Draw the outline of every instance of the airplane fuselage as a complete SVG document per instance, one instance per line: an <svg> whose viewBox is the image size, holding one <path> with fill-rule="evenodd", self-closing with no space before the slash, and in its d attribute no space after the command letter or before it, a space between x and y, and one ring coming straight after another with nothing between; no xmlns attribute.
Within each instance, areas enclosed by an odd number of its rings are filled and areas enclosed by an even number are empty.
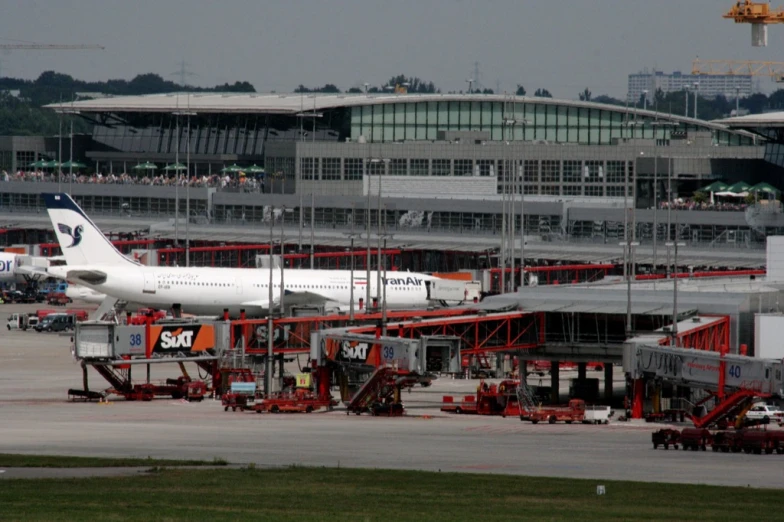
<svg viewBox="0 0 784 522"><path fill-rule="evenodd" d="M107 266L93 265L82 267L73 266L50 268L55 273L59 268L73 274L81 269L105 274L105 281L99 282L79 279L78 283L98 292L126 301L149 307L169 309L173 304L181 304L184 312L201 315L220 314L225 309L235 316L243 309L250 314L269 309L269 269L244 269L197 267L151 267L127 264L122 266ZM351 270L338 270L286 269L283 280L284 302L286 306L312 304L320 300L344 310L350 309L351 295ZM428 304L425 281L433 277L417 273L387 272L386 285L386 302L389 309L424 307ZM367 287L369 283L371 299L377 298L381 302L383 295L378 292L378 273L373 270L368 284L366 271L354 271L354 305L356 311L367 305ZM279 306L281 290L280 268L273 270L273 307Z"/></svg>

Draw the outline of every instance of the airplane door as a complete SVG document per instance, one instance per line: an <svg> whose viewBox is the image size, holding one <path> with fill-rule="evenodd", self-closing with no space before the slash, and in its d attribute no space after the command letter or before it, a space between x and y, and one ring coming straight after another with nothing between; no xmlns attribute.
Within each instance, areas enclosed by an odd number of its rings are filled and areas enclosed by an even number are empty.
<svg viewBox="0 0 784 522"><path fill-rule="evenodd" d="M156 294L156 279L154 273L148 271L144 271L143 274L144 280L143 289L143 293L150 294Z"/></svg>

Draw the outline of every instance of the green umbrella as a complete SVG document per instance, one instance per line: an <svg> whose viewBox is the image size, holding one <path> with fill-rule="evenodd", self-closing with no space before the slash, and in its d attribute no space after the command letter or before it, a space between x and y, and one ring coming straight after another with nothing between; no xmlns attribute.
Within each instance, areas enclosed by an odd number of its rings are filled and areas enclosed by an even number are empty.
<svg viewBox="0 0 784 522"><path fill-rule="evenodd" d="M257 173L265 173L265 169L255 164L243 169L247 173L259 174Z"/></svg>
<svg viewBox="0 0 784 522"><path fill-rule="evenodd" d="M166 166L163 170L168 171L175 171L173 170L180 171L187 170L188 167L186 165L179 163L174 163L176 164L171 164Z"/></svg>
<svg viewBox="0 0 784 522"><path fill-rule="evenodd" d="M42 168L56 168L60 166L61 164L55 160L50 160L52 161L46 162L42 165Z"/></svg>
<svg viewBox="0 0 784 522"><path fill-rule="evenodd" d="M231 173L236 173L245 170L244 168L236 164L234 164L224 168L220 170L222 171L220 172Z"/></svg>
<svg viewBox="0 0 784 522"><path fill-rule="evenodd" d="M698 192L703 192L707 193L716 192L721 192L727 190L728 186L727 184L721 181L714 181L714 182L705 187L698 190Z"/></svg>
<svg viewBox="0 0 784 522"><path fill-rule="evenodd" d="M65 169L77 169L86 168L86 165L80 162L73 161L69 161L62 164L61 167Z"/></svg>
<svg viewBox="0 0 784 522"><path fill-rule="evenodd" d="M726 192L730 192L736 194L740 194L746 192L748 192L751 187L747 182L740 181L733 184L726 188Z"/></svg>
<svg viewBox="0 0 784 522"><path fill-rule="evenodd" d="M157 166L153 163L149 162L145 162L137 165L133 167L133 170L153 170L157 169Z"/></svg>
<svg viewBox="0 0 784 522"><path fill-rule="evenodd" d="M39 168L45 168L48 164L48 162L42 159L34 162L28 165L29 167L38 169Z"/></svg>
<svg viewBox="0 0 784 522"><path fill-rule="evenodd" d="M750 192L761 192L771 194L773 194L777 196L781 194L780 190L765 182L762 182L755 185L748 190Z"/></svg>

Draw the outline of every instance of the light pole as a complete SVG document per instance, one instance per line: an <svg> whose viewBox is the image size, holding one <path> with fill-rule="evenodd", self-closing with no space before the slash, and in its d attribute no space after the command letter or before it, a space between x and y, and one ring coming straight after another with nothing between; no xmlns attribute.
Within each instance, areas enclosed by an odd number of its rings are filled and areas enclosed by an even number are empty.
<svg viewBox="0 0 784 522"><path fill-rule="evenodd" d="M649 91L646 89L642 91L644 102L644 110L647 111L647 103L648 95Z"/></svg>
<svg viewBox="0 0 784 522"><path fill-rule="evenodd" d="M179 92L176 96L175 127L175 139L176 143L175 156L175 233L175 247L179 247L179 194L178 190L179 182L179 171L177 167L179 163L180 134L179 131L179 117L180 113L179 108Z"/></svg>
<svg viewBox="0 0 784 522"><path fill-rule="evenodd" d="M353 222L352 225L352 232L348 233L350 240L350 249L349 253L350 259L350 296L349 321L353 322L355 318L354 291L354 271L355 267L354 258L354 243L355 237L360 236L361 238L361 234L356 234L353 230Z"/></svg>
<svg viewBox="0 0 784 522"><path fill-rule="evenodd" d="M678 310L677 312L678 305L677 298L678 276L677 267L678 269L678 246L685 246L685 243L678 242L677 235L675 241L665 243L669 247L674 247L673 276L673 310L671 336L672 340L670 345L677 348L678 322ZM677 225L677 215L676 217L676 227Z"/></svg>
<svg viewBox="0 0 784 522"><path fill-rule="evenodd" d="M654 127L654 189L653 193L654 203L653 228L653 269L655 273L657 269L658 224L658 158L658 143L657 130L661 127L675 127L679 124L668 122L661 122L657 121L652 124ZM670 159L668 157L668 168ZM666 239L669 240L669 234ZM669 204L668 206L668 214L669 212ZM668 219L668 227L669 225L669 217Z"/></svg>
<svg viewBox="0 0 784 522"><path fill-rule="evenodd" d="M280 297L280 311L281 317L285 317L284 296L284 270L285 266L284 259L284 228L285 214L287 210L285 205L281 207L280 248Z"/></svg>
<svg viewBox="0 0 784 522"><path fill-rule="evenodd" d="M265 392L268 397L272 390L272 367L274 354L273 335L273 285L274 281L273 274L273 256L274 234L274 206L271 205L269 214L270 226L269 249L269 279L268 283L269 287L268 298L267 355L265 363Z"/></svg>
<svg viewBox="0 0 784 522"><path fill-rule="evenodd" d="M685 102L685 117L688 118L689 116L689 84L685 85L684 84Z"/></svg>
<svg viewBox="0 0 784 522"><path fill-rule="evenodd" d="M388 261L386 253L387 243L387 237L385 234L384 239L384 271L383 282L382 305L382 336L386 336L387 332L387 305L386 298L387 276L387 267Z"/></svg>
<svg viewBox="0 0 784 522"><path fill-rule="evenodd" d="M694 87L695 91L694 96L694 119L698 119L698 102L699 90L700 82L694 82Z"/></svg>
<svg viewBox="0 0 784 522"><path fill-rule="evenodd" d="M465 80L469 85L468 94L472 94L472 85L474 81L473 77Z"/></svg>
<svg viewBox="0 0 784 522"><path fill-rule="evenodd" d="M740 86L736 86L735 88L736 92L736 106L735 115L736 117L739 116L739 102Z"/></svg>
<svg viewBox="0 0 784 522"><path fill-rule="evenodd" d="M190 96L188 93L187 98L187 109L184 111L177 111L174 113L177 118L180 116L186 116L187 121L186 132L186 163L185 167L186 177L186 212L185 235L185 259L186 267L189 267L189 230L190 208L189 192L190 184L190 117L197 114L189 110ZM175 173L177 177L176 190L178 190L180 166L177 160L175 160ZM179 132L177 132L177 150L179 150L180 141ZM174 226L177 227L176 221Z"/></svg>
<svg viewBox="0 0 784 522"><path fill-rule="evenodd" d="M59 122L58 145L58 156L57 160L60 165L62 165L62 116L63 112L62 109L58 112L59 118ZM58 192L62 192L61 181L62 171L62 167L58 165ZM59 99L62 106L62 94Z"/></svg>
<svg viewBox="0 0 784 522"><path fill-rule="evenodd" d="M631 270L627 270L627 275L626 279L627 287L627 305L626 328L626 336L628 340L631 337L632 333L632 309L631 290L633 275ZM623 246L624 250L624 263L631 262L633 255L633 251L636 246L640 246L638 242L632 241L627 235L627 241L620 243L620 246Z"/></svg>

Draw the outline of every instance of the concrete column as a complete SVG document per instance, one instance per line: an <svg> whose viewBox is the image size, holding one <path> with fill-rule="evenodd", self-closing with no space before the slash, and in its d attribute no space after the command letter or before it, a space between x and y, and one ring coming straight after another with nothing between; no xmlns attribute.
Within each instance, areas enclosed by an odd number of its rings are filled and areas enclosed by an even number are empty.
<svg viewBox="0 0 784 522"><path fill-rule="evenodd" d="M587 363L583 362L579 362L581 363L578 363L578 380L582 381L586 379L587 377Z"/></svg>
<svg viewBox="0 0 784 522"><path fill-rule="evenodd" d="M560 396L559 389L560 385L559 378L559 361L551 361L551 402L554 404L560 404Z"/></svg>
<svg viewBox="0 0 784 522"><path fill-rule="evenodd" d="M610 402L613 398L613 367L612 363L604 363L604 395L605 401Z"/></svg>

